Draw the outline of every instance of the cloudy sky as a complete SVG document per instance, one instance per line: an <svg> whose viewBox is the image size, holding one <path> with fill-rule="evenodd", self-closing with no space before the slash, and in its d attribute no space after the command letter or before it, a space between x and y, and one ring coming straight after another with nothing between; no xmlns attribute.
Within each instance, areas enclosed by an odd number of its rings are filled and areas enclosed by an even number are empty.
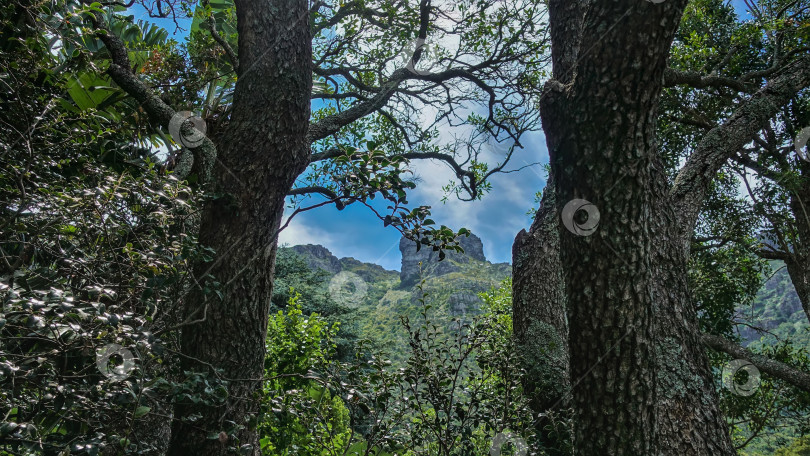
<svg viewBox="0 0 810 456"><path fill-rule="evenodd" d="M494 176L492 180L492 191L479 201L462 202L450 197L446 203L442 203L443 194L441 187L447 184L452 176L451 170L441 162L421 161L414 166L415 174L422 180L409 197L410 206L427 205L432 206L432 217L437 223L446 225L456 230L465 227L482 238L485 256L492 262L511 262L511 245L516 234L532 222L526 212L534 205L534 194L545 186L543 169L541 165L535 165L518 172ZM322 244L339 257L350 256L362 261L379 264L388 269L399 269L400 259L398 244L400 234L395 228L387 227L368 209L362 206L351 206L341 211L329 206L298 214L280 236L280 242L291 245L304 244ZM514 169L533 163L548 164L548 154L542 132L527 134L521 141L525 148L517 152L513 159ZM167 28L180 41L188 34L187 30L175 30L171 21L159 20L159 25ZM731 0L741 15L746 16L743 0ZM186 29L190 26L190 19L179 24ZM142 12L135 17L147 19Z"/></svg>
<svg viewBox="0 0 810 456"><path fill-rule="evenodd" d="M487 260L494 262L511 262L511 246L517 233L530 225L531 220L526 213L534 204L534 194L545 186L544 173L541 165L535 165L519 172L495 176L492 180L492 191L479 201L463 202L450 197L446 203L441 202L443 194L440 188L448 183L452 176L451 170L441 162L424 162L416 165L415 172L423 180L408 199L411 206L432 205L432 217L437 223L446 225L453 229L468 228L482 239ZM377 217L365 207L359 206L338 211L332 207L325 207L297 215L280 237L280 241L289 245L306 244L322 244L338 257L350 256L362 261L379 264L388 269L399 269L401 257L398 248L400 233L392 227L384 227ZM525 148L513 157L513 169L532 163L548 164L549 157L542 132L535 132L524 137L521 141ZM746 9L742 0L733 0L733 5L743 15Z"/></svg>
<svg viewBox="0 0 810 456"><path fill-rule="evenodd" d="M432 207L432 217L438 225L443 224L453 229L468 228L482 239L486 257L492 262L511 262L511 244L517 232L532 222L526 213L532 207L535 193L544 187L543 170L539 164L515 173L497 175L492 180L493 190L480 201L462 202L450 196L445 204L440 201L444 195L441 188L449 182L452 176L450 168L442 162L421 161L414 166L415 175L420 178L419 184L409 197L410 207L428 205ZM389 269L399 269L400 255L398 248L400 233L392 227L383 227L382 222L365 206L351 206L340 212L333 207L323 207L297 215L280 235L280 241L291 245L302 244L322 244L339 257L350 256L362 261L375 263ZM514 168L537 162L548 163L545 141L541 133L534 133L525 137L523 150L517 151L513 160Z"/></svg>

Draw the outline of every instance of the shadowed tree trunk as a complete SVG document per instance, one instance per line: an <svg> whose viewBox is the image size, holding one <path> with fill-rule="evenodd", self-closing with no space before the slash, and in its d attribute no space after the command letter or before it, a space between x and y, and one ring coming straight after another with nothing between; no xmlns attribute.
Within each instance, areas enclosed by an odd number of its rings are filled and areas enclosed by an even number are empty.
<svg viewBox="0 0 810 456"><path fill-rule="evenodd" d="M689 241L712 179L729 157L738 152L800 90L810 84L810 62L807 56L781 62L784 66L772 72L766 86L749 97L723 124L711 129L697 145L670 189L652 137L661 84L701 87L716 85L738 89L743 83L667 70L664 75L664 61L685 2L665 2L658 5L617 1L591 3L586 15L585 1L549 1L554 74L541 107L561 215L570 199L584 199L592 202L601 213L598 230L589 237L560 226L560 244L568 311L572 393L576 414L576 451L581 454L649 454L657 446L660 455L694 455L734 454L725 422L718 409L714 386L702 344L696 314L686 280ZM791 274L801 295L807 261L799 254L782 259L793 261ZM793 213L805 221L807 194L795 195L790 203ZM654 424L637 424L632 421L650 418L650 403L654 403ZM594 444L584 441L601 433ZM656 384L653 394L643 387ZM515 274L530 277L530 271ZM802 226L796 226L801 240Z"/></svg>
<svg viewBox="0 0 810 456"><path fill-rule="evenodd" d="M567 300L572 391L575 420L574 446L577 454L709 454L733 454L727 430L714 401L701 401L714 395L710 372L699 344L690 351L677 353L691 370L687 376L695 380L689 385L701 424L685 431L678 453L659 443L658 381L669 381L666 369L659 371L658 327L655 322L659 310L680 301L686 307L690 299L686 283L686 255L680 252L673 223L677 218L667 200L666 176L655 146L655 122L667 56L685 1L672 1L661 4L625 1L593 2L585 15L570 2L550 1L553 53L576 52L576 57L554 55L554 79L547 85L541 111L556 184L558 213L568 218L568 227L560 226L560 253ZM590 201L599 212L598 227L593 234L588 230L597 220L580 218L583 211L572 211L565 205L579 198L579 207L587 208ZM692 322L685 323L678 334L693 343ZM581 43L577 50L568 45L554 46L554 39ZM581 32L565 24L578 24L583 16Z"/></svg>
<svg viewBox="0 0 810 456"><path fill-rule="evenodd" d="M254 445L247 454L260 455L256 432L251 427L249 416L256 414L262 376L267 320L271 298L276 238L283 212L285 195L309 161L310 151L306 135L310 116L311 70L311 47L307 3L303 0L235 0L239 39L239 77L236 86L230 123L218 147L219 164L214 169L215 194L222 195L206 204L201 220L200 242L216 251L214 262L200 266L197 271L198 281L208 271L222 284L222 299L196 288L186 299L186 320L203 319L182 329L182 347L185 370L208 371L210 366L221 367L228 377L230 394L224 405L217 407L181 404L176 409L176 417L187 418L199 412L200 418L192 422L176 421L168 454L180 456L224 454L227 446ZM232 432L228 421L247 427ZM208 439L222 431L221 439Z"/></svg>
<svg viewBox="0 0 810 456"><path fill-rule="evenodd" d="M300 197L315 195L327 199L309 207L298 206L296 213L330 203L341 209L379 193L401 210L408 182L399 182L399 166L411 160L438 160L450 165L459 181L459 190L475 199L486 186L488 176L502 171L515 148L509 150L506 159L482 176L472 169L479 161L464 157L459 144L450 153L432 152L432 130L451 117L457 103L480 103L490 112L484 130L502 141L508 135L517 147L521 135L536 124L529 100L537 93L518 80L502 78L508 68L540 68L545 41L534 29L540 13L534 8L509 12L488 34L492 45L483 48L465 39L455 58L440 58L453 64L437 72L415 71L423 56L420 46L412 51L407 65L388 74L395 52L387 40L367 58L354 59L386 34L403 42L412 31L421 42L440 36L464 36L471 30L484 33L477 22L489 5L471 2L482 14L464 9L465 18L451 31L432 24L444 15L427 0L418 1L418 8L404 8L409 15L418 14L418 25L404 17L391 18L387 4L366 5L361 2L308 2L292 0L234 0L239 44L235 50L217 30L215 16L209 19L206 28L239 75L226 121L214 138L184 149L174 170L178 178L195 178L211 197L200 216L199 242L216 252L213 261L195 269L200 286L185 298L181 343L184 371L213 372L228 382L229 396L222 407L185 403L176 406L169 454L218 454L246 444L241 453L259 453L251 417L258 407L268 306L270 301L276 237L284 207L285 194ZM171 128L177 114L134 70L125 44L108 29L100 12L93 33L103 40L111 61L107 74L144 109L153 125ZM318 162L346 158L349 149L358 151L347 158L362 171L383 176L376 160L366 162L366 157L388 150L384 168L394 187L345 178L340 167L314 165ZM309 104L313 75L338 92L325 91L315 96L329 105L310 118ZM377 214L383 222L417 233L425 214L416 210L412 216L390 218ZM292 186L308 162L318 168L317 175L336 184ZM429 105L441 111L436 123L422 129L409 115ZM377 133L391 140L366 152L355 147ZM345 128L363 118L371 119L379 114L384 120L380 126L374 119L357 130ZM356 30L348 36L336 36L334 30L347 27ZM194 133L192 122L184 122L180 130L184 135ZM502 120L501 111L510 111L509 123ZM484 144L479 142L467 151L472 154ZM436 236L434 248L443 243L443 236ZM497 74L498 84L487 83ZM320 54L313 60L312 49Z"/></svg>
<svg viewBox="0 0 810 456"><path fill-rule="evenodd" d="M529 232L522 230L516 237L513 248L513 326L519 352L527 374L524 381L524 389L529 398L532 410L538 418L535 425L548 454L564 454L561 450L571 443L560 440L570 438L568 430L563 428L561 410L567 405L566 396L570 389L567 344L568 331L566 317L565 300L559 249L558 219L553 183L550 179L544 191L542 201ZM554 426L554 432L547 432L547 426Z"/></svg>
<svg viewBox="0 0 810 456"><path fill-rule="evenodd" d="M680 230L670 215L657 229L657 238L652 266L654 273L654 301L657 330L656 345L658 361L657 386L657 410L660 451L661 455L736 455L728 431L728 426L718 407L718 398L705 349L701 340L696 310L688 288L687 260L688 255L677 241ZM669 200L664 199L659 204L671 207Z"/></svg>

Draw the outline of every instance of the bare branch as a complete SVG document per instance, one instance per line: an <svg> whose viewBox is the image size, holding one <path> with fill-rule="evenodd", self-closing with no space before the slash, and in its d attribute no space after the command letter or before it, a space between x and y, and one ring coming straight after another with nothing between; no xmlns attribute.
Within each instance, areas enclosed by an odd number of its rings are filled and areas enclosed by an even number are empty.
<svg viewBox="0 0 810 456"><path fill-rule="evenodd" d="M333 201L338 209L341 210L345 207L345 205L338 195L333 191L323 186L309 186L307 187L293 188L286 194L289 196L299 196L311 194L319 194Z"/></svg>
<svg viewBox="0 0 810 456"><path fill-rule="evenodd" d="M735 358L749 361L761 371L786 382L806 392L810 392L810 374L794 368L786 364L771 359L765 356L753 353L749 350L734 343L720 336L706 334L702 334L701 339L704 344L713 349L730 355Z"/></svg>
<svg viewBox="0 0 810 456"><path fill-rule="evenodd" d="M671 68L666 68L664 75L664 87L673 87L677 85L687 85L697 89L701 89L709 87L720 88L731 88L740 92L752 93L757 87L754 85L747 85L743 82L735 79L714 75L702 75L696 72L689 72L676 70Z"/></svg>
<svg viewBox="0 0 810 456"><path fill-rule="evenodd" d="M100 13L96 13L91 19L96 29L95 35L100 39L110 53L111 61L107 72L116 84L132 97L139 102L150 118L156 124L167 128L171 120L176 114L175 110L167 104L133 73L126 46L122 40L108 29L104 23ZM194 167L201 183L209 182L214 163L216 159L216 147L206 136L201 145L192 149L195 159ZM190 133L194 127L189 121L184 123L181 131ZM182 179L188 176L177 176Z"/></svg>
<svg viewBox="0 0 810 456"><path fill-rule="evenodd" d="M213 14L210 15L207 21L208 28L212 37L224 50L229 61L236 72L238 73L239 62L236 54L226 39L221 36L216 27L216 21ZM206 0L205 0L202 6L206 6L210 3Z"/></svg>

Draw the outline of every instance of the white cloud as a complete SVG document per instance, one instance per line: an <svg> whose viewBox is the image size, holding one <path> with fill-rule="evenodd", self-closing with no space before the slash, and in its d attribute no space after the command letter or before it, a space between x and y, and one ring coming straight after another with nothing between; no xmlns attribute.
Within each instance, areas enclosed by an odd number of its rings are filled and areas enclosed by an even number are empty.
<svg viewBox="0 0 810 456"><path fill-rule="evenodd" d="M334 241L331 233L316 226L312 226L305 224L301 218L295 217L285 229L280 232L279 239L279 245L289 244L290 245L316 244L325 245L331 245ZM288 215L285 215L285 222Z"/></svg>

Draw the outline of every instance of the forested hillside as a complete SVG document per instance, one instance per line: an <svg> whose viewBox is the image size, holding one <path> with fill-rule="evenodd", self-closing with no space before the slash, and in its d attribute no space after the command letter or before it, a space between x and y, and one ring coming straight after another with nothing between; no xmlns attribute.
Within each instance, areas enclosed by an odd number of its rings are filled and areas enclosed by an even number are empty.
<svg viewBox="0 0 810 456"><path fill-rule="evenodd" d="M351 258L337 258L321 245L302 245L282 248L278 272L279 290L292 286L304 291L304 302L319 302L314 296L322 294L322 299L336 301L329 305L310 307L307 311L327 315L329 321L339 322L341 329L336 336L348 346L355 347L360 339L367 339L396 366L402 366L410 354L408 334L401 322L402 317L418 322L425 304L432 306L430 314L431 323L441 326L445 332L454 333L462 325L471 323L474 317L488 311L488 306L478 296L483 292L499 288L511 274L509 265L488 263L484 258L480 241L472 234L473 240L464 243L470 252L452 254L440 262L434 253L426 251L419 255L407 240L402 241L402 263L406 272L389 271L371 263L363 263ZM735 327L742 337L741 344L753 347L776 347L787 342L794 347L810 347L810 325L801 318L802 311L798 296L782 263L775 260L761 277L761 286L751 303L736 309ZM802 455L801 440L795 440L804 433L801 421L786 420L773 422L770 428L747 443L742 454L754 456L778 453L782 455ZM357 274L363 282L359 292L347 273ZM308 287L303 285L305 277L318 276ZM766 400L766 406L778 408L780 404ZM345 306L342 314L333 310ZM285 302L289 295L285 295L278 302ZM414 273L421 277L415 281Z"/></svg>
<svg viewBox="0 0 810 456"><path fill-rule="evenodd" d="M482 314L482 303L479 294L501 286L502 282L512 274L509 264L492 264L486 260L481 249L481 242L474 234L461 243L470 248L463 253L451 253L440 262L432 251L423 250L421 255L415 252L415 245L404 239L401 244L404 272L386 271L377 265L360 262L351 258L336 259L325 247L314 245L289 246L289 253L294 253L314 271L324 271L320 289L327 294L331 285L344 288L347 292L342 296L338 293L331 293L351 311L341 320L341 327L358 337L372 340L377 347L387 352L393 361L402 363L408 351L407 335L399 318L404 316L417 321L421 309L420 298L432 306L431 315L433 323L449 330L462 324L469 324L474 316ZM279 292L288 286L288 273L279 270ZM352 273L362 280L361 289L358 293Z"/></svg>
<svg viewBox="0 0 810 456"><path fill-rule="evenodd" d="M746 344L759 341L763 344L774 344L775 342L789 339L799 346L810 346L810 331L807 320L803 318L803 311L801 302L793 286L789 275L783 263L775 260L770 265L772 273L758 292L754 301L748 306L742 306L737 309L740 321L752 322L752 326L737 326Z"/></svg>
<svg viewBox="0 0 810 456"><path fill-rule="evenodd" d="M296 287L300 282L291 278L320 271L324 272L318 282L320 291L327 294L333 278L340 272L350 272L358 275L368 287L360 293L354 294L352 281L336 279L334 283L351 290L345 297L351 299L352 316L343 319L344 328L350 326L364 337L377 341L396 357L406 349L406 341L401 337L393 337L399 332L390 330L399 327L399 315L414 317L418 314L418 298L424 294L435 308L437 321L446 323L455 318L464 321L481 312L480 293L499 286L505 279L511 277L511 266L506 264L492 264L486 261L482 254L452 254L441 263L438 258L425 255L418 258L408 249L402 262L415 265L403 275L408 279L403 286L401 272L385 270L378 265L360 262L351 258L338 259L325 247L318 245L282 246L283 255L295 256L307 265L308 270L287 270L283 262L279 274L279 293L291 286ZM736 308L737 329L744 345L759 344L771 345L779 341L789 340L799 346L810 346L810 326L804 318L801 303L782 262L773 261L767 274L762 277L762 286L750 304ZM415 286L423 280L421 291Z"/></svg>

